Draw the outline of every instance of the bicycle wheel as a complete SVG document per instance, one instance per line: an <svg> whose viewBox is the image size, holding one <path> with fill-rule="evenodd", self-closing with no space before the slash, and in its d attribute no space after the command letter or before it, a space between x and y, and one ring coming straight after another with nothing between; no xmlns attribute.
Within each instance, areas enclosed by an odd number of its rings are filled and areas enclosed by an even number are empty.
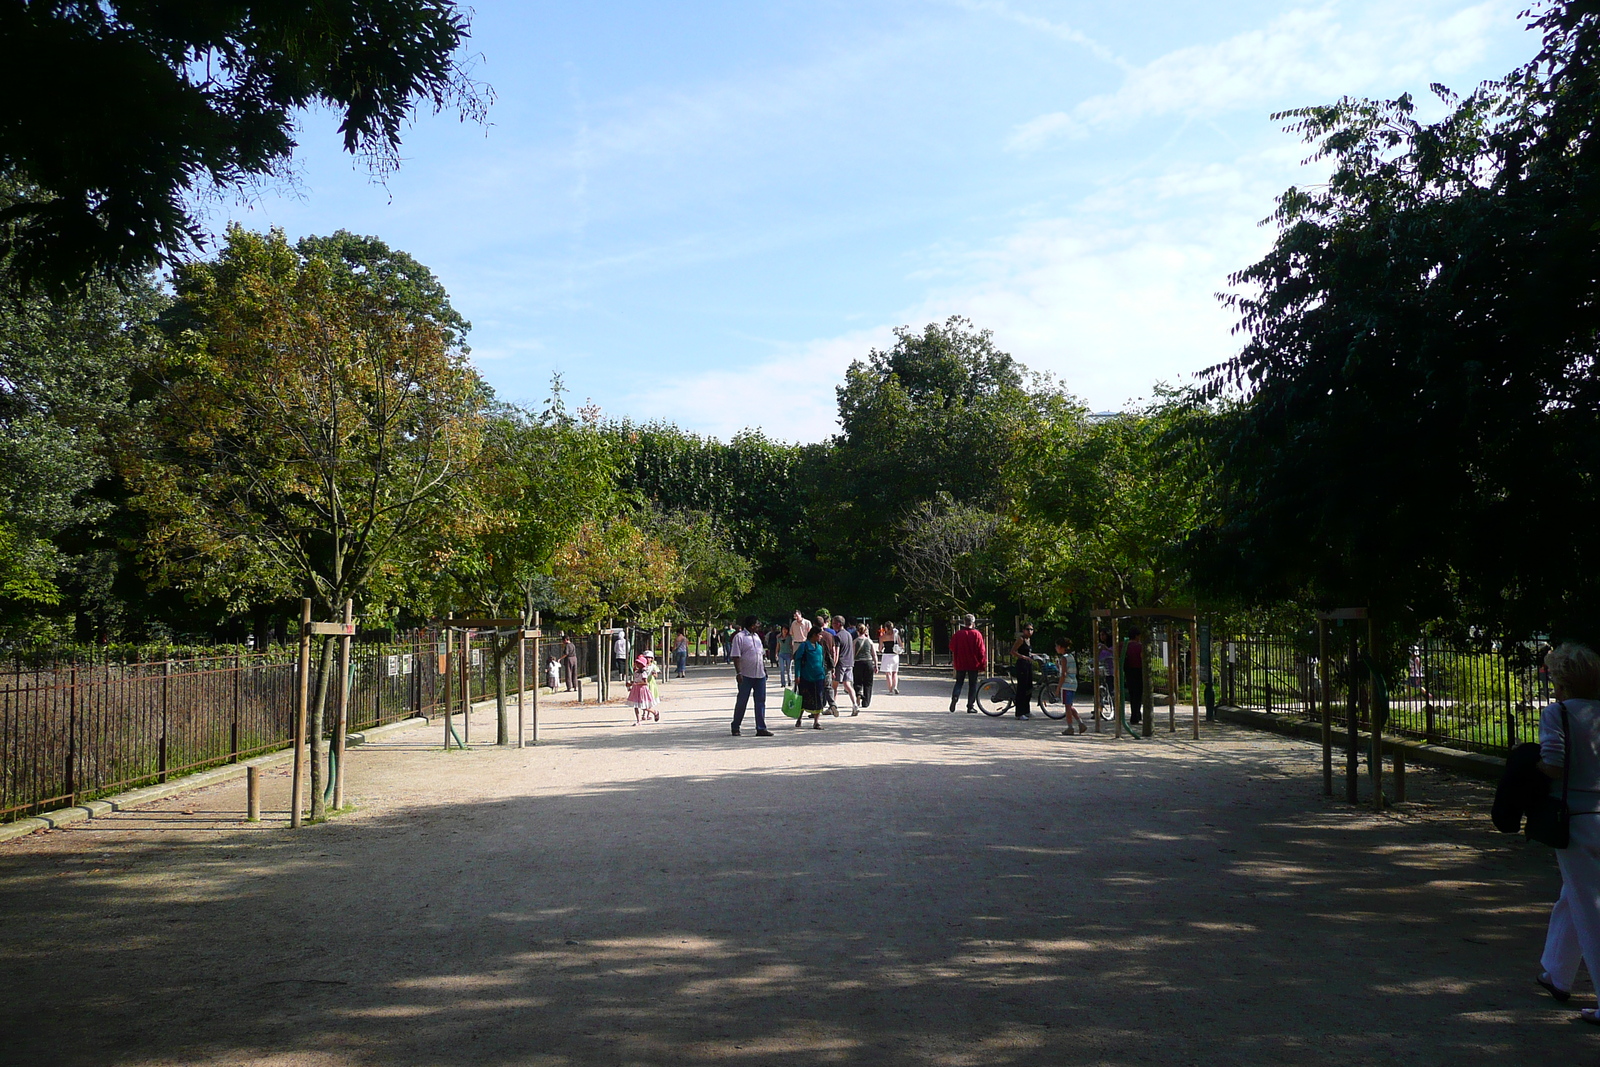
<svg viewBox="0 0 1600 1067"><path fill-rule="evenodd" d="M1001 717L1013 706L1015 691L1011 683L1004 678L994 677L985 680L978 686L976 702L979 709L984 715L991 717Z"/></svg>
<svg viewBox="0 0 1600 1067"><path fill-rule="evenodd" d="M1050 719L1059 720L1066 718L1068 708L1061 701L1061 693L1059 684L1054 684L1041 691L1040 698L1037 704L1040 710Z"/></svg>
<svg viewBox="0 0 1600 1067"><path fill-rule="evenodd" d="M1102 685L1099 717L1102 721L1109 722L1115 718L1115 711L1111 691Z"/></svg>

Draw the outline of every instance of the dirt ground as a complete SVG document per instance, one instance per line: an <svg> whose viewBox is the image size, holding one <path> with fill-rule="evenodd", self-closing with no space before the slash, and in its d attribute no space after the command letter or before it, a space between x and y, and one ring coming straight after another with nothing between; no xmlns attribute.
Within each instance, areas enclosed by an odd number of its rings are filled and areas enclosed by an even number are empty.
<svg viewBox="0 0 1600 1067"><path fill-rule="evenodd" d="M1410 805L1379 817L1322 797L1313 745L1216 725L1197 743L1160 730L1151 742L1060 736L1060 724L946 713L948 682L911 678L860 716L798 731L777 714L774 738L730 737L731 675L707 667L671 687L662 724L633 728L628 710L545 701L539 748L493 749L492 713L477 714L470 751L442 753L439 724L399 732L352 751L347 775L355 811L293 833L284 827L288 771L268 775L268 822L245 824L242 779L69 829L0 844L0 1060L9 1065L250 1065L1017 1064L1593 1064L1600 1058L1600 1029L1575 1021L1592 988L1558 1007L1532 983L1557 874L1551 851L1492 832L1487 785L1413 769Z"/></svg>

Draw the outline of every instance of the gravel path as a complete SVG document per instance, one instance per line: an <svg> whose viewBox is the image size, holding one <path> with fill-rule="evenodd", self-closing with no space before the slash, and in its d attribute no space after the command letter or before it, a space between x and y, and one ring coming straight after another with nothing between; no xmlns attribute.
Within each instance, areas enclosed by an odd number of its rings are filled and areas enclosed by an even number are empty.
<svg viewBox="0 0 1600 1067"><path fill-rule="evenodd" d="M1153 742L1061 737L1059 724L946 713L947 682L912 677L858 718L827 719L820 733L777 719L776 738L729 737L730 675L709 668L669 689L663 724L633 728L628 710L545 702L541 747L441 753L437 725L392 734L350 754L351 813L292 834L283 827L288 771L267 775L268 822L244 825L242 780L0 847L0 1060L9 1065L247 1065L1016 1064L1594 1064L1600 1033L1541 995L1531 980L1558 877L1550 851L1491 832L1485 785L1413 769L1411 805L1381 818L1321 797L1316 748L1283 738L1213 725L1198 743L1159 731ZM472 737L493 739L491 714L479 712Z"/></svg>

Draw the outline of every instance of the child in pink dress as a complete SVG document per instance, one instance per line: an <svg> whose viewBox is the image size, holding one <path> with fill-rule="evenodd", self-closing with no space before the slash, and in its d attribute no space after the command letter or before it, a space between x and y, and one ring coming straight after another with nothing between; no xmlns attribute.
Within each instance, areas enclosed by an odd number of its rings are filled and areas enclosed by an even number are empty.
<svg viewBox="0 0 1600 1067"><path fill-rule="evenodd" d="M656 702L650 686L651 676L655 669L645 655L641 654L635 657L635 670L628 695L627 704L635 710L635 726L647 719L659 722L659 712L656 708Z"/></svg>

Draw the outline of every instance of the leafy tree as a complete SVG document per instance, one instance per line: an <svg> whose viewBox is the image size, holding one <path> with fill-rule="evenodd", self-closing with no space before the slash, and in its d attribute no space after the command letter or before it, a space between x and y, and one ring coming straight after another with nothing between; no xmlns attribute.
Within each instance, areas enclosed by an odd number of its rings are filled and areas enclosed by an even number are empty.
<svg viewBox="0 0 1600 1067"><path fill-rule="evenodd" d="M0 252L6 270L23 281L78 282L91 273L134 275L199 245L201 232L185 201L197 188L239 189L284 171L295 147L295 112L320 105L338 113L344 150L367 157L380 174L397 165L401 127L420 101L481 120L487 101L456 57L469 29L466 16L452 0L222 0L157 4L136 0L9 0L0 6L0 98L9 102L0 130L0 171L35 182L36 192L0 211Z"/></svg>
<svg viewBox="0 0 1600 1067"><path fill-rule="evenodd" d="M1210 393L1239 400L1211 428L1227 492L1219 527L1196 543L1211 588L1267 598L1306 589L1322 602L1368 603L1388 618L1462 615L1496 632L1585 627L1600 588L1586 532L1600 517L1600 386L1594 356L1600 321L1600 170L1600 14L1591 2L1540 4L1533 23L1544 35L1539 56L1509 76L1461 98L1435 86L1450 112L1437 122L1420 122L1409 95L1387 102L1354 99L1285 113L1334 173L1325 188L1288 190L1277 202L1278 240L1266 258L1236 274L1230 301L1248 338L1238 357L1212 371Z"/></svg>
<svg viewBox="0 0 1600 1067"><path fill-rule="evenodd" d="M896 557L896 572L904 584L904 597L915 607L927 609L946 617L972 610L988 613L993 606L976 604L976 598L998 572L992 552L1002 528L1002 519L991 511L957 503L946 493L939 498L914 504L903 522Z"/></svg>
<svg viewBox="0 0 1600 1067"><path fill-rule="evenodd" d="M1075 601L1122 607L1155 607L1191 594L1187 544L1197 531L1212 521L1215 492L1207 455L1190 430L1209 415L1191 396L1167 392L1148 408L1101 420L1077 414L1057 420L1037 435L1026 475L1017 482L1018 527L1013 538L1020 551L1011 568L1011 586L1025 604L1060 610Z"/></svg>
<svg viewBox="0 0 1600 1067"><path fill-rule="evenodd" d="M535 612L551 605L554 590L551 574L553 556L588 522L611 510L616 470L611 450L595 426L578 424L564 416L557 390L550 414L539 418L513 407L502 408L487 422L481 461L474 473L470 490L485 518L471 540L448 556L439 593L454 604L478 609L495 618L519 617L524 628L532 625ZM510 743L504 680L505 660L519 637L512 633L493 642L499 744Z"/></svg>
<svg viewBox="0 0 1600 1067"><path fill-rule="evenodd" d="M556 552L553 561L558 610L566 617L575 618L591 629L610 619L631 618L649 627L666 621L672 603L682 590L682 578L676 552L641 529L625 514L586 523Z"/></svg>
<svg viewBox="0 0 1600 1067"><path fill-rule="evenodd" d="M112 513L112 501L98 491L111 473L105 457L106 437L127 417L130 368L160 341L154 322L166 302L150 278L127 279L121 286L96 281L71 295L24 292L0 272L0 576L0 628L13 638L27 631L33 640L66 631L73 613L104 608L79 595L95 552L107 549L97 533ZM0 212L26 194L16 186L0 184ZM42 609L58 604L61 610L41 616Z"/></svg>
<svg viewBox="0 0 1600 1067"><path fill-rule="evenodd" d="M753 587L753 568L750 561L729 547L729 537L710 513L700 511L685 510L668 512L652 511L645 520L653 536L673 550L677 558L681 587L674 604L677 617L704 623L729 616Z"/></svg>
<svg viewBox="0 0 1600 1067"><path fill-rule="evenodd" d="M217 260L187 265L176 274L177 294L190 324L153 372L144 447L130 457L128 473L139 506L152 517L149 552L163 579L239 608L262 596L310 595L323 618L335 617L349 598L369 617L382 615L403 573L442 553L453 535L468 536L479 517L462 487L478 456L486 388L439 327L350 282L326 260L300 256L277 231L265 236L234 228ZM323 641L311 729L313 817L322 817L322 720L333 653L332 640Z"/></svg>
<svg viewBox="0 0 1600 1067"><path fill-rule="evenodd" d="M845 595L868 611L889 611L901 592L894 576L894 551L907 516L921 503L945 493L953 503L991 512L1007 501L1012 477L1028 452L1032 428L1072 405L1050 381L1032 375L1009 355L995 348L991 331L977 329L966 319L954 316L942 324L930 323L920 333L901 327L890 351L872 350L866 360L853 362L838 393L842 431L822 466L812 509L819 570L833 579L828 598Z"/></svg>

